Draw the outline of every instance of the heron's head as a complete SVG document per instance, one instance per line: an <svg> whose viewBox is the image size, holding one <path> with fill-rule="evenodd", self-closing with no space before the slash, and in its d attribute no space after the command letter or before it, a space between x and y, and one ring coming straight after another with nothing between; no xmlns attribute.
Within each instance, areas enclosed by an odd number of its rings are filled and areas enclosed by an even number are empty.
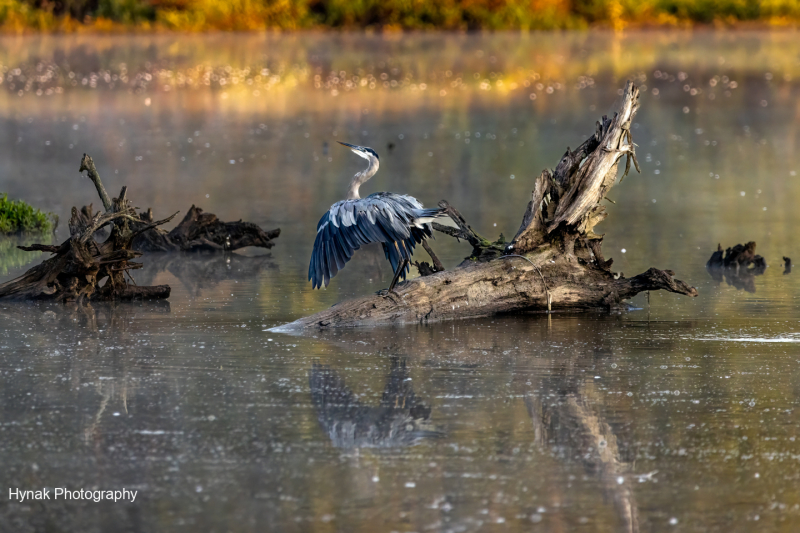
<svg viewBox="0 0 800 533"><path fill-rule="evenodd" d="M366 147L359 146L339 141L341 145L348 147L356 154L368 160L374 159L379 161L379 156L373 149Z"/></svg>

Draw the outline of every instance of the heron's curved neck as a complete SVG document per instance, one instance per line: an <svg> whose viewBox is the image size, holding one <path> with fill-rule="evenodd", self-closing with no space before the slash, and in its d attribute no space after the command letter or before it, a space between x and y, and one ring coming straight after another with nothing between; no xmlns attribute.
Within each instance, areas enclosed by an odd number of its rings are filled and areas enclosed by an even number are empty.
<svg viewBox="0 0 800 533"><path fill-rule="evenodd" d="M374 157L369 159L368 167L363 171L356 174L352 180L348 192L347 199L360 199L359 190L360 186L374 176L379 167L379 161Z"/></svg>

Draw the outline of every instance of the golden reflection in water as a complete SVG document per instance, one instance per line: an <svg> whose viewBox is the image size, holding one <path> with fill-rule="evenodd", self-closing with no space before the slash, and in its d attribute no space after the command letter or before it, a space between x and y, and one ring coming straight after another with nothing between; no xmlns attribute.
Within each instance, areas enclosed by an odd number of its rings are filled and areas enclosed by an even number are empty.
<svg viewBox="0 0 800 533"><path fill-rule="evenodd" d="M515 96L546 100L554 93L597 88L597 80L632 78L642 83L654 80L653 69L665 69L674 83L688 81L699 100L714 94L724 97L742 87L747 78L768 76L775 87L785 87L800 74L800 67L794 59L800 50L792 32L632 32L624 35L595 31L579 33L521 35L512 33L477 35L435 34L412 35L403 38L341 34L166 36L70 36L2 37L1 57L3 108L12 112L22 101L19 95L31 95L37 103L69 93L96 94L114 90L142 96L129 104L138 108L172 93L209 93L214 104L231 109L280 109L266 103L285 98L298 102L310 100L310 94L329 96L333 100L351 93L369 99L372 107L408 99L419 102L444 101L467 94L501 98Z"/></svg>

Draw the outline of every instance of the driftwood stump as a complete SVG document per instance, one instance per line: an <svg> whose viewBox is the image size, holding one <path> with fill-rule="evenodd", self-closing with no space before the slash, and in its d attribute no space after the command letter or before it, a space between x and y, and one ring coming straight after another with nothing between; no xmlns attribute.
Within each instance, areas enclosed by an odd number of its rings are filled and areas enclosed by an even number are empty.
<svg viewBox="0 0 800 533"><path fill-rule="evenodd" d="M222 222L214 214L206 213L200 208L192 205L183 220L172 230L167 232L157 227L151 227L138 235L133 241L133 249L139 251L169 252L174 251L194 252L205 251L230 251L251 246L269 249L274 246L273 240L280 235L280 229L265 231L255 224L241 221L233 222ZM140 215L139 227L151 224L153 219L152 209Z"/></svg>
<svg viewBox="0 0 800 533"><path fill-rule="evenodd" d="M737 289L752 293L756 293L755 277L765 273L768 264L762 256L755 254L756 244L753 240L744 245L738 244L731 248L727 248L724 253L720 243L716 252L714 252L706 264L706 270L712 278L720 284L724 279L727 284L733 286ZM791 261L784 258L786 265L784 274L791 272Z"/></svg>
<svg viewBox="0 0 800 533"><path fill-rule="evenodd" d="M673 271L652 268L640 275L627 279L610 271L612 260L606 260L601 252L602 235L594 234L593 227L608 216L601 202L617 180L619 161L626 158L623 179L633 165L638 170L630 128L639 106L639 89L629 81L618 109L612 118L604 117L597 124L595 133L574 151L568 149L554 170L544 170L534 182L533 192L517 234L510 243L492 243L476 234L459 214L453 217L460 230L434 225L435 229L466 240L474 247L471 257L453 270L433 273L398 285L395 294L385 297L371 295L343 302L321 312L277 328L286 331L308 328L423 322L486 316L500 313L598 308L611 308L641 292L661 289L696 297L696 289L673 277Z"/></svg>
<svg viewBox="0 0 800 533"><path fill-rule="evenodd" d="M143 254L132 249L132 243L137 236L172 219L176 215L157 221L141 222L127 198L127 187L123 186L118 198L110 199L91 158L84 153L79 172L87 171L89 179L94 183L104 207L104 212L91 213L91 209L80 211L73 206L69 223L70 237L59 246L36 244L18 247L24 250L50 252L54 255L16 279L0 284L0 298L22 300L46 300L63 302L116 301L140 299L166 299L170 293L170 286L137 286L128 271L141 268L143 264L130 261ZM98 242L94 236L108 225L112 229L103 243Z"/></svg>

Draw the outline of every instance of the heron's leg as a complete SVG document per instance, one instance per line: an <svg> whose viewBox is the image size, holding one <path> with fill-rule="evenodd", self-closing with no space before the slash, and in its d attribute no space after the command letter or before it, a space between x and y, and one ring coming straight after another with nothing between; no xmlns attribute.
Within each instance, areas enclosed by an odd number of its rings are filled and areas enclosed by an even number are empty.
<svg viewBox="0 0 800 533"><path fill-rule="evenodd" d="M409 259L402 259L398 265L398 267L394 274L393 278L388 289L385 289L377 292L382 296L388 296L388 294L392 292L399 278L403 271L409 263Z"/></svg>
<svg viewBox="0 0 800 533"><path fill-rule="evenodd" d="M405 269L409 263L409 259L403 259L400 264L399 267L395 273L391 283L388 289L388 292L392 292L395 286L398 281L400 276Z"/></svg>

